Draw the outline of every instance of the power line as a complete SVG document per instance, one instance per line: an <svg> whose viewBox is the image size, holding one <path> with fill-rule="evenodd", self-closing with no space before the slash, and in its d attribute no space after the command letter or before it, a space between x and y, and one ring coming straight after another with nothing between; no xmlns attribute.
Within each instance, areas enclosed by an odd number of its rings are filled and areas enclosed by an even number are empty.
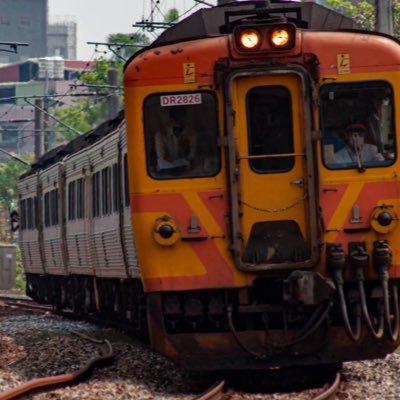
<svg viewBox="0 0 400 400"><path fill-rule="evenodd" d="M11 152L9 152L1 148L0 147L0 152L1 152L7 155L12 158L16 159L18 161L26 165L31 167L32 165L32 164L21 158L15 154Z"/></svg>

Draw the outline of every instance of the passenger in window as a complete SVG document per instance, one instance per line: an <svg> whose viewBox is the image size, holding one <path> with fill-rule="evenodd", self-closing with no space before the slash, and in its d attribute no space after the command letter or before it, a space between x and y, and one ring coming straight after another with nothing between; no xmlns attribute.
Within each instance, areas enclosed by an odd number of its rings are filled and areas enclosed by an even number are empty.
<svg viewBox="0 0 400 400"><path fill-rule="evenodd" d="M186 107L182 106L171 106L169 109L169 114L171 125L159 130L155 135L155 148L157 159L157 169L160 171L174 169L189 169L192 165L195 155L197 142L195 132L187 126L187 116Z"/></svg>
<svg viewBox="0 0 400 400"><path fill-rule="evenodd" d="M18 230L19 228L19 214L16 210L12 210L10 214L10 219L11 231L14 232Z"/></svg>
<svg viewBox="0 0 400 400"><path fill-rule="evenodd" d="M365 142L367 131L366 127L363 124L358 123L347 126L345 130L344 129L343 139L346 145L334 154L334 163L357 163L358 166L362 166L364 162L379 161L383 161L384 159L383 155L378 152L377 146Z"/></svg>

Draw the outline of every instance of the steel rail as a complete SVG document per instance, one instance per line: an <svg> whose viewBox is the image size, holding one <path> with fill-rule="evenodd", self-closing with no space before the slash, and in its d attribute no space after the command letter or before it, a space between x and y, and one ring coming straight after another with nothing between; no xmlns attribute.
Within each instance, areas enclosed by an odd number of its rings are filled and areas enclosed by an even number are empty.
<svg viewBox="0 0 400 400"><path fill-rule="evenodd" d="M337 372L336 375L335 379L331 385L322 393L312 399L315 400L327 400L331 398L335 395L338 390L340 383L340 379L341 377L339 372Z"/></svg>
<svg viewBox="0 0 400 400"><path fill-rule="evenodd" d="M113 348L111 344L108 340L105 340L101 343L105 345L105 349L100 356L98 356L89 360L86 365L77 371L65 374L34 379L12 389L6 391L0 394L0 400L9 400L14 399L36 389L48 388L55 385L68 384L82 378L92 370L96 364L98 364L102 362L111 360L114 356ZM82 337L95 343L99 343L100 342L85 335L77 334L77 335Z"/></svg>
<svg viewBox="0 0 400 400"><path fill-rule="evenodd" d="M222 398L223 394L222 390L225 384L225 380L221 380L223 381L218 382L211 386L211 387L201 394L195 397L194 400L217 400ZM1 397L0 400L2 400Z"/></svg>

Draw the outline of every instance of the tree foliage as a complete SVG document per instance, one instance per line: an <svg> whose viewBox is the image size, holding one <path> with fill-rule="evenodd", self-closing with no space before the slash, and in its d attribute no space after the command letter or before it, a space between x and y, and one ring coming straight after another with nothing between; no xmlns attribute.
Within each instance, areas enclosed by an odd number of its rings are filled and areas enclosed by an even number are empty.
<svg viewBox="0 0 400 400"><path fill-rule="evenodd" d="M115 88L107 88L108 84L108 73L111 68L117 68L119 79L118 85L122 87L124 61L120 58L127 59L133 54L142 48L141 46L130 47L125 47L121 45L120 48L116 47L112 49L122 57L112 55L110 59L103 57L96 60L93 70L83 72L80 76L80 80L83 84L92 86L88 88L91 96L86 99L82 99L77 101L71 106L67 108L61 108L52 112L64 123L73 128L69 130L59 123L55 124L55 130L60 133L56 134L56 144L72 140L79 134L76 131L83 133L87 132L102 123L107 119L107 103L106 98L115 92ZM145 34L139 33L134 34L116 33L108 35L107 42L110 43L133 44L148 45L151 41ZM119 91L121 107L123 102L122 91Z"/></svg>
<svg viewBox="0 0 400 400"><path fill-rule="evenodd" d="M340 12L352 18L361 25L361 27L367 30L371 30L371 31L375 29L376 13L375 9L374 2L370 3L366 1L353 1L353 2L346 0L327 0L327 5ZM393 29L395 37L400 35L400 0L393 0Z"/></svg>
<svg viewBox="0 0 400 400"><path fill-rule="evenodd" d="M80 77L80 81L86 85L92 85L88 89L91 95L86 98L77 101L71 106L67 108L61 108L52 112L64 123L73 128L69 130L59 123L55 125L56 132L61 132L56 135L56 142L60 143L74 139L78 134L76 131L83 133L87 132L100 124L107 119L107 105L106 98L116 90L112 88L110 89L103 87L108 85L108 72L110 68L117 68L119 72L119 84L122 85L122 75L123 63L119 61L111 61L101 58L96 61L93 70L83 72Z"/></svg>
<svg viewBox="0 0 400 400"><path fill-rule="evenodd" d="M164 18L164 22L170 23L177 22L179 18L179 13L178 9L174 8L170 8L172 9L169 9Z"/></svg>
<svg viewBox="0 0 400 400"><path fill-rule="evenodd" d="M150 39L146 35L142 33L129 34L119 33L114 34L110 34L107 38L107 43L117 43L122 45L120 46L116 46L113 50L126 60L128 59L145 45L146 46L150 44ZM112 57L113 61L117 57ZM128 45L130 46L123 46Z"/></svg>
<svg viewBox="0 0 400 400"><path fill-rule="evenodd" d="M0 163L0 201L1 205L7 209L8 211L16 207L17 193L17 183L19 176L28 170L29 166L26 165L17 160L12 158L8 158L4 163ZM34 158L33 154L26 154L21 157L28 162L32 162Z"/></svg>

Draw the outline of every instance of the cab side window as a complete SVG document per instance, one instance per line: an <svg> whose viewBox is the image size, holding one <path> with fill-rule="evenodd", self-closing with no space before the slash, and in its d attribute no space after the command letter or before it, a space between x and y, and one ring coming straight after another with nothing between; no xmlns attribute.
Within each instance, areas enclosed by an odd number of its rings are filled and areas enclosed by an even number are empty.
<svg viewBox="0 0 400 400"><path fill-rule="evenodd" d="M339 83L325 85L320 91L320 116L322 133L323 159L326 166L330 169L340 169L357 168L362 171L365 167L383 167L393 164L396 157L395 149L393 92L392 88L386 81Z"/></svg>
<svg viewBox="0 0 400 400"><path fill-rule="evenodd" d="M190 178L212 176L216 175L220 168L220 160L217 139L218 133L216 99L212 94L205 92L198 92L194 93L188 93L153 95L147 98L144 103L144 119L147 165L148 174L152 177L158 179Z"/></svg>

